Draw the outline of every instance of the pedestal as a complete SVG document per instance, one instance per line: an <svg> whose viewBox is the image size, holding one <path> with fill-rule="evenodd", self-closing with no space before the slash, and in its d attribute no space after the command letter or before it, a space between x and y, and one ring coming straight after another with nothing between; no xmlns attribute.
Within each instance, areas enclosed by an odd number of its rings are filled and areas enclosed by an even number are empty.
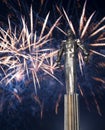
<svg viewBox="0 0 105 130"><path fill-rule="evenodd" d="M79 116L78 101L78 94L65 94L64 99L64 130L79 130Z"/></svg>

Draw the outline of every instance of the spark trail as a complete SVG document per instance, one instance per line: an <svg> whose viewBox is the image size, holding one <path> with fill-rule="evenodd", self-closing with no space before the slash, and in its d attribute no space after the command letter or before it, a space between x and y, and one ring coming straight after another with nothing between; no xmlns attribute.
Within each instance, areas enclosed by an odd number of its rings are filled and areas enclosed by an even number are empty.
<svg viewBox="0 0 105 130"><path fill-rule="evenodd" d="M46 75L49 75L57 80L58 80L54 75L54 71L58 68L54 62L54 60L58 51L51 48L51 46L50 42L54 39L52 38L51 40L51 38L54 28L56 28L66 35L65 28L65 27L61 25L63 24L59 22L60 18L58 18L54 25L52 27L47 25L52 24L48 21L49 15L49 14L46 16L45 21L43 17L39 17L39 14L43 13L42 14L41 16L46 12L47 8L48 0L47 1L43 0L39 1L41 2L40 10L34 9L38 11L34 12L35 16L36 14L36 18L34 21L33 14L32 10L31 8L30 15L30 19L27 14L28 12L28 8L26 4L25 6L23 1L18 0L13 3L13 2L14 1L10 0L11 1L5 0L5 4L14 12L11 12L9 16L13 20L7 19L9 24L9 29L5 30L7 29L0 28L0 42L1 40L0 48L1 46L0 53L0 72L1 70L0 82L3 86L4 83L6 85L2 87L4 88L10 88L6 86L14 86L22 84L26 85L31 83L32 82L35 88L36 91L38 85L40 88L40 81L46 77ZM85 70L86 66L85 65L85 61L89 62L90 64L91 56L95 55L99 55L100 56L105 57L105 54L100 52L100 48L104 47L105 45L105 37L104 39L105 34L104 31L105 27L104 22L105 22L105 18L104 18L97 22L93 22L95 12L92 13L88 19L86 16L86 2L85 2L78 25L75 26L75 22L71 20L73 11L68 14L69 13L69 9L70 3L71 5L71 0L70 0L68 6L64 11L63 9L64 14L69 26L73 32L74 36L79 47L78 48L78 57L80 69L83 79L83 75L88 75L86 82L90 78L90 74L87 74ZM51 14L52 18L54 15L54 19L50 18L51 21L55 20L58 15L58 11L61 16L63 15L62 10L61 12L62 4L58 5L59 1L54 8L55 5L53 5L53 13ZM97 101L93 92L92 92L96 88L90 87L88 84L87 86L90 90L89 92L91 93L94 99L95 104L97 104L97 110L100 112ZM81 95L85 96L84 92L85 93L86 86L85 84L84 89L79 82L78 87L80 91ZM92 79L103 83L104 82L100 77L92 76ZM19 27L19 30L17 26L14 30L13 28L15 28L11 26L11 24L15 25L19 22L20 23ZM15 96L20 100L18 96L16 96L17 92L17 87L13 90L12 94L13 93L15 92ZM21 19L19 13L21 12L27 16L24 19L21 15ZM59 98L58 96L58 101L56 107L56 113L58 110L59 102ZM17 1L19 6L18 10L14 6ZM82 50L83 48L85 52L89 54L85 58L85 55ZM73 6L70 10L75 10L73 9L75 5L72 2ZM42 25L42 28L38 28L38 24ZM100 63L100 66L105 66L104 63ZM82 81L84 85L85 80L82 80ZM86 104L88 104L86 99L85 98ZM61 37L60 35L60 39L62 39ZM79 76L80 78L80 74L79 72ZM94 89L91 91L92 88ZM54 9L57 8L57 10ZM15 15L12 14L15 13ZM12 15L13 19L11 17ZM59 75L58 72L57 75ZM78 3L79 5L79 0ZM67 28L67 23L66 26ZM38 31L41 30L40 32Z"/></svg>
<svg viewBox="0 0 105 130"><path fill-rule="evenodd" d="M21 18L22 24L22 28L23 29L19 30L16 28L13 30L12 28L10 19L8 19L9 28L6 30L5 30L2 28L0 28L0 56L1 54L0 61L0 72L2 76L2 79L0 79L0 85L5 84L5 86L10 85L10 87L12 83L20 84L18 83L21 82L25 83L24 79L25 80L32 80L32 81L34 85L36 93L37 91L37 86L41 87L40 86L40 83L39 78L41 77L45 77L46 74L49 75L61 83L54 75L54 70L57 69L56 64L55 62L54 64L54 58L56 55L58 51L50 47L50 45L49 45L52 40L51 37L52 32L57 25L61 17L59 17L53 25L48 31L47 33L46 29L47 23L49 16L49 12L47 15L44 22L39 37L37 34L36 30L34 30L33 15L32 8L31 6L30 13L30 27L29 29L23 17Z"/></svg>
<svg viewBox="0 0 105 130"><path fill-rule="evenodd" d="M74 35L75 44L77 44L77 52L78 60L80 71L82 75L86 75L85 66L86 63L89 63L91 55L97 55L103 57L105 57L105 52L102 53L101 50L105 45L105 34L104 29L105 31L105 24L104 26L105 20L105 18L103 18L97 23L98 22L93 22L94 17L95 13L94 11L92 14L88 17L90 18L86 18L85 11L86 13L86 5L87 1L85 1L81 15L78 26L73 24L76 22L72 22L72 21L69 17L64 9L63 8L64 15L68 24L69 27L72 31ZM94 90L93 87L90 87L89 90L92 96L93 96L94 102L96 105L98 113L101 115L101 114L98 102L96 99L95 93L92 91ZM83 88L79 85L80 92L82 96L84 96L83 92ZM92 76L92 79L99 80L99 81L103 81L104 80L95 77L94 79ZM87 78L89 78L88 76Z"/></svg>

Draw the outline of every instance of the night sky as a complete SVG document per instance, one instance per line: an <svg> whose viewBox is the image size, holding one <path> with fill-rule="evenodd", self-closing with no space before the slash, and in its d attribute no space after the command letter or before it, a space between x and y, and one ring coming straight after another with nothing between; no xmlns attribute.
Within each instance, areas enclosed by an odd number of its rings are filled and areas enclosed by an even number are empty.
<svg viewBox="0 0 105 130"><path fill-rule="evenodd" d="M8 94L9 94L6 89L5 94L2 94L2 90L0 90L1 97L0 98L1 103L3 98L4 102L5 100L5 104L0 112L0 130L64 130L64 105L63 96L65 92L65 88L62 88L57 82L52 79L51 80L48 76L48 80L50 80L53 82L52 85L52 89L47 82L47 81L42 84L47 88L45 89L40 90L39 95L45 102L45 106L43 112L43 116L41 119L40 112L40 108L36 102L35 104L32 98L33 95L30 96L33 90L34 89L26 88L22 94L24 95L23 98L23 102L19 104L17 101L13 101L11 106L11 102L9 102ZM86 99L80 95L79 96L79 100L80 120L80 130L105 130L105 91L103 88L100 92L100 97L98 97L99 93L96 92L96 95L100 108L102 116L97 111L96 107L93 102L93 98L88 92L86 95ZM1 0L0 3L0 26L5 27L6 27L8 14L12 14L12 8L6 3L10 3L16 10L20 10L16 4L15 0ZM89 16L95 9L97 13L95 17L97 21L98 20L105 16L105 9L104 0L87 0L87 8L86 12ZM69 2L69 0L65 1L67 0L52 0L44 0L47 1L42 7L44 11L40 11L40 15L41 17L45 17L45 16L49 10L51 11L56 4L65 8L65 10L69 12L69 7L67 6ZM23 12L28 8L30 8L31 1L25 0L20 0L24 3L24 7L27 6L27 8L22 8L21 13L26 15L27 14ZM38 11L39 11L40 3L38 0L32 0L33 6L33 10ZM60 100L58 109L58 113L56 114L55 110L56 102L58 98L59 94L61 94L62 92L62 96ZM103 69L99 69L99 73L101 78L105 77L105 68ZM97 63L97 61L102 60L103 60L103 58L98 59L96 56L93 63L90 68L94 71L94 66L92 66L92 65ZM81 10L84 3L84 0L77 0L80 5ZM100 83L96 82L92 80L90 80L92 85L103 85ZM56 74L61 77L64 83L64 72L59 71L62 74ZM73 11L73 15L76 16L75 12L76 13L81 12L77 10L79 9ZM51 13L52 16L50 18L53 22L53 18L55 15ZM13 15L13 19L14 23L17 21ZM88 101L88 106L86 102L86 101ZM13 105L15 107L10 107ZM72 1L71 3L73 4L73 0ZM93 75L95 75L94 72ZM77 6L79 5L74 5ZM60 37L59 35L58 38ZM93 72L88 72L91 73ZM29 96L26 95L28 94ZM0 107L1 109L1 104Z"/></svg>

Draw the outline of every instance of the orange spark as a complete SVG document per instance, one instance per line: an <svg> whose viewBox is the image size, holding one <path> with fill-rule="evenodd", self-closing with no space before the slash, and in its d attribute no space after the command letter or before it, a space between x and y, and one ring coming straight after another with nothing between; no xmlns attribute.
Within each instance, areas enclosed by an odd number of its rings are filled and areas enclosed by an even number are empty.
<svg viewBox="0 0 105 130"><path fill-rule="evenodd" d="M104 84L105 82L105 80L102 79L97 77L93 77L93 79Z"/></svg>
<svg viewBox="0 0 105 130"><path fill-rule="evenodd" d="M55 111L56 115L58 112L59 104L61 100L62 94L59 94L58 98L56 102Z"/></svg>

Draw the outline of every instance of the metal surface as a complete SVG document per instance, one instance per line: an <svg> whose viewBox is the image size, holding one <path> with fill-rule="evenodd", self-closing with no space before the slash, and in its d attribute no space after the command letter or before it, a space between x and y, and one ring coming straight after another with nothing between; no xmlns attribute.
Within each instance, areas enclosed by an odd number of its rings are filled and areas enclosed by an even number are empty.
<svg viewBox="0 0 105 130"><path fill-rule="evenodd" d="M69 29L68 33L68 37L65 43L65 69L66 85L66 92L64 102L64 130L79 130L79 119L78 102L78 93L77 95L75 91L76 83L76 65L75 61L76 57L76 50L78 47L77 43L73 38L72 32Z"/></svg>
<svg viewBox="0 0 105 130"><path fill-rule="evenodd" d="M66 92L67 94L71 94L75 92L75 76L76 78L75 73L76 66L75 59L76 47L77 47L74 40L73 41L73 37L72 32L68 31L68 38L65 45L65 70L66 84Z"/></svg>
<svg viewBox="0 0 105 130"><path fill-rule="evenodd" d="M76 51L77 53L78 49L80 49L83 55L83 58L85 62L88 62L89 56L89 54L86 48L82 43L80 40L81 39L75 39L71 30L68 30L67 35L67 40L62 41L62 43L60 51L58 53L58 57L57 61L58 65L60 64L60 60L61 60L63 54L65 54L65 70L66 86L66 92L64 102L64 130L79 130L79 113L78 98L78 94L76 92Z"/></svg>
<svg viewBox="0 0 105 130"><path fill-rule="evenodd" d="M64 130L79 130L79 117L78 102L78 94L74 94L70 95L71 94L65 94L64 101L65 105L64 103L64 109L65 107L64 112L64 116L65 114L64 119Z"/></svg>

